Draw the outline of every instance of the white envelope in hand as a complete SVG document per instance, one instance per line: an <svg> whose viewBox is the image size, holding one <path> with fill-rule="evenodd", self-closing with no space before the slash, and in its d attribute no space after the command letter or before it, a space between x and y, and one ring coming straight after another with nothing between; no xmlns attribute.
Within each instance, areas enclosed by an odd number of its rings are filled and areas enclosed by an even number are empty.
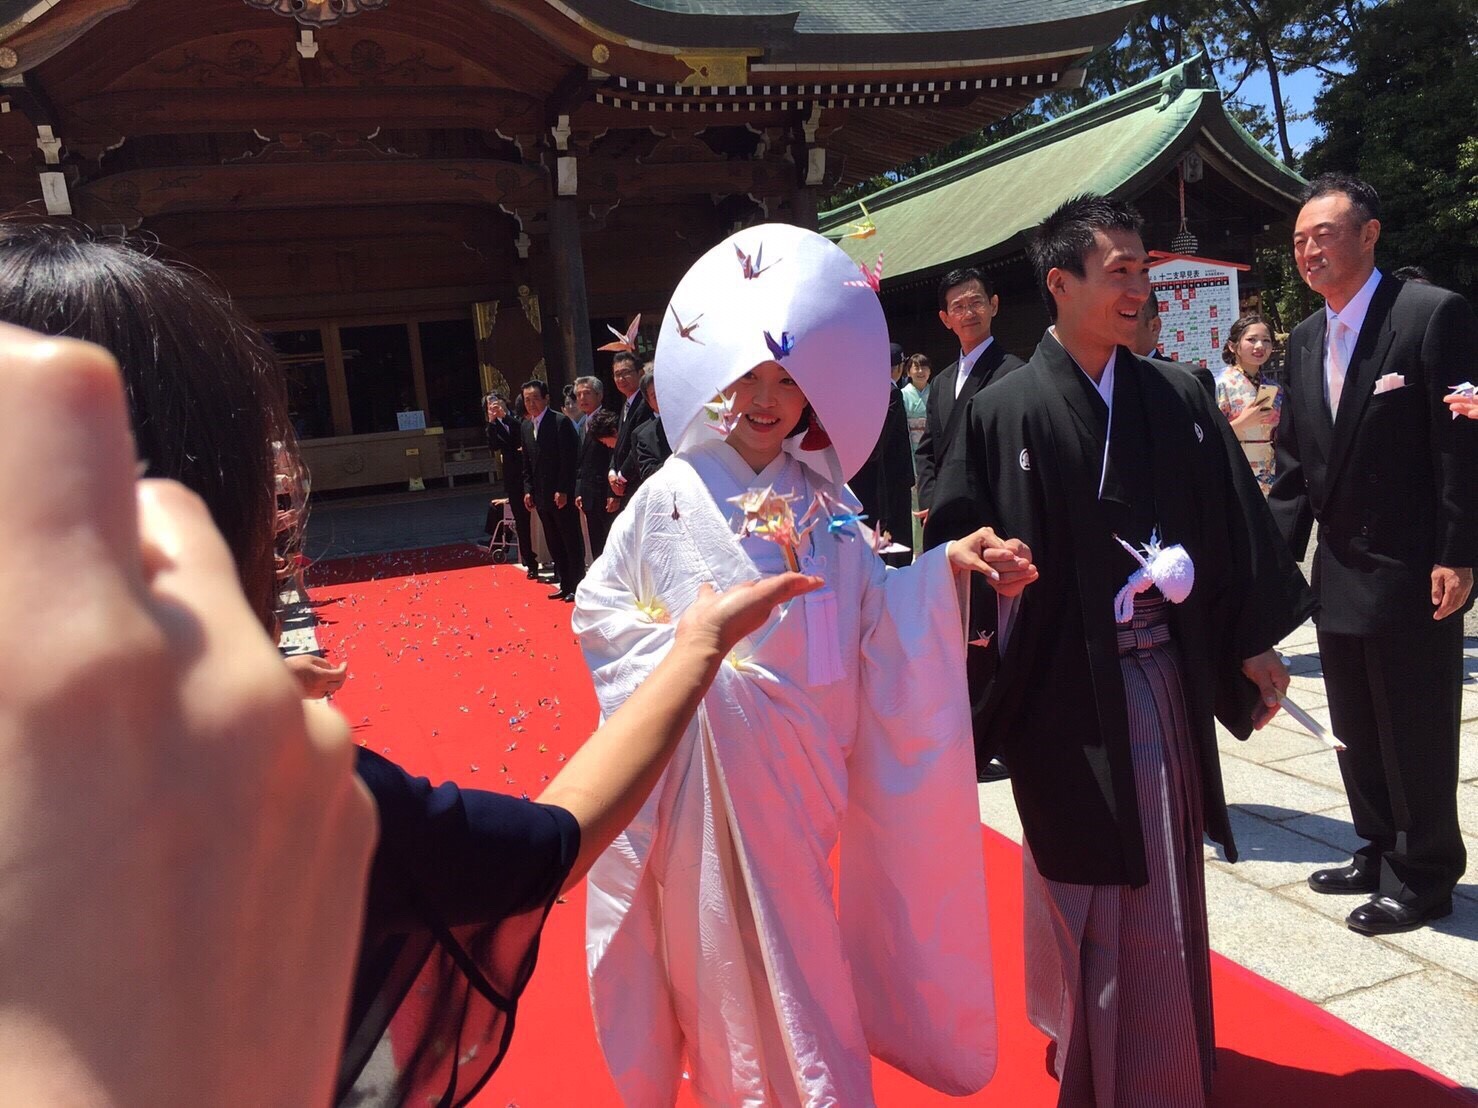
<svg viewBox="0 0 1478 1108"><path fill-rule="evenodd" d="M1373 395L1380 395L1384 393L1405 387L1406 383L1404 376L1397 373L1387 373L1377 380L1374 387Z"/></svg>

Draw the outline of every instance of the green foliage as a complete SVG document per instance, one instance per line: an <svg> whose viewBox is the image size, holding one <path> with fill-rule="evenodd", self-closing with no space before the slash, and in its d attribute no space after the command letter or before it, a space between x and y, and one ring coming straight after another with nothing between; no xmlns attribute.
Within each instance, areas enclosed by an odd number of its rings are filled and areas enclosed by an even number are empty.
<svg viewBox="0 0 1478 1108"><path fill-rule="evenodd" d="M1237 96L1247 79L1257 72L1272 72L1274 84L1282 74L1313 66L1334 73L1340 64L1342 45L1373 0L1148 0L1116 43L1087 61L1082 88L1048 94L1009 117L895 169L833 195L822 207L841 205L1115 93L1173 67L1198 50L1204 50L1229 101L1229 110L1252 134L1292 164L1294 158L1286 137L1286 124L1297 118L1277 102L1272 113Z"/></svg>
<svg viewBox="0 0 1478 1108"><path fill-rule="evenodd" d="M1275 333L1286 334L1319 306L1319 298L1309 289L1296 272L1290 247L1286 242L1258 249L1254 262L1254 268L1263 278L1265 283L1262 295L1262 312L1269 320Z"/></svg>
<svg viewBox="0 0 1478 1108"><path fill-rule="evenodd" d="M1377 257L1384 269L1420 263L1438 283L1472 297L1478 292L1478 55L1478 7L1469 0L1392 0L1365 15L1359 33L1350 41L1349 72L1329 78L1312 113L1324 132L1306 154L1301 171L1310 176L1323 171L1349 171L1372 183L1382 197L1382 235Z"/></svg>

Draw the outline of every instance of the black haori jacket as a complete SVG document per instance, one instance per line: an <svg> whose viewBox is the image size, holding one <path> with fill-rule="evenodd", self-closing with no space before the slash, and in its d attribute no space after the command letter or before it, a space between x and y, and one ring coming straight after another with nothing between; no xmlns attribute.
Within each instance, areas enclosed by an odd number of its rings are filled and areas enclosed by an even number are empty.
<svg viewBox="0 0 1478 1108"><path fill-rule="evenodd" d="M1156 526L1165 545L1183 544L1195 563L1195 585L1185 603L1171 606L1171 626L1179 653L1189 726L1202 786L1205 830L1235 860L1220 773L1213 717L1245 740L1258 702L1256 687L1241 674L1241 662L1273 646L1312 613L1313 597L1279 534L1230 426L1193 377L1174 367L1160 367L1120 347L1116 359L1111 436L1106 405L1057 340L1048 334L1026 366L977 393L941 474L925 546L986 526L1029 544L1040 575L1019 601L1004 657L998 634L987 647L971 647L968 658L978 757L1000 753L1007 761L1028 845L1043 875L1071 883L1144 885L1147 873L1130 757L1127 708L1116 645L1113 598L1137 564L1113 539L1116 534L1139 546ZM976 588L971 637L996 631L996 601L989 589ZM1106 434L1111 444L1100 496Z"/></svg>

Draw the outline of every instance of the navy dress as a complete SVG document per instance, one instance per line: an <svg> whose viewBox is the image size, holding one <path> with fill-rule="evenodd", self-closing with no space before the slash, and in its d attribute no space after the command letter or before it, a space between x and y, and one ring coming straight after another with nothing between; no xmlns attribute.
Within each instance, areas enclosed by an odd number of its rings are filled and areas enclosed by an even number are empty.
<svg viewBox="0 0 1478 1108"><path fill-rule="evenodd" d="M534 968L542 926L579 852L580 830L573 816L563 809L446 783L436 787L362 747L357 753L357 772L376 800L381 832L370 874L364 928L336 1097L340 1105L458 1105L466 1103L485 1083L505 1055L513 1032L516 1004Z"/></svg>

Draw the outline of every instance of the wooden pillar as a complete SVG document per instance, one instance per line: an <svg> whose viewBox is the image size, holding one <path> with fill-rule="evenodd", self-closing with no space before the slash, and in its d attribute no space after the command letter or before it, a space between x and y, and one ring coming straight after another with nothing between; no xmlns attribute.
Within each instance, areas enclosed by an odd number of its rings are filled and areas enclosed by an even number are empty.
<svg viewBox="0 0 1478 1108"><path fill-rule="evenodd" d="M815 187L802 186L797 188L792 197L791 206L793 221L797 226L814 231L818 229L817 197Z"/></svg>
<svg viewBox="0 0 1478 1108"><path fill-rule="evenodd" d="M346 371L338 323L337 319L331 319L321 329L327 377L330 395L330 408L335 436L345 436L353 433L351 408L347 385Z"/></svg>
<svg viewBox="0 0 1478 1108"><path fill-rule="evenodd" d="M553 403L557 404L564 385L572 382L577 376L593 375L594 367L590 333L590 320L576 200L569 196L555 196L552 201L549 215L551 260L555 294L556 342L560 356L557 364L549 366L549 381Z"/></svg>
<svg viewBox="0 0 1478 1108"><path fill-rule="evenodd" d="M429 400L425 377L423 356L421 346L419 321L413 320L408 323L409 348L412 366L414 392L418 408L425 413L428 425L430 424L431 416L429 409Z"/></svg>

